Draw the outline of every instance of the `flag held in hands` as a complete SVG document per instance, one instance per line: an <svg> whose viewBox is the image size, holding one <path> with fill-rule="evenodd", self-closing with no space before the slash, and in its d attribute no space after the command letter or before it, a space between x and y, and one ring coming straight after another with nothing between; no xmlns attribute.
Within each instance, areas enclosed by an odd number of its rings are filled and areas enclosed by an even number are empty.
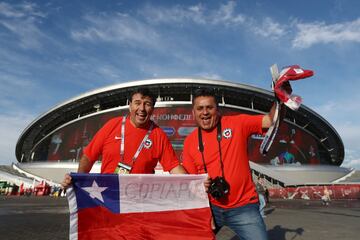
<svg viewBox="0 0 360 240"><path fill-rule="evenodd" d="M71 174L73 185L66 191L70 210L70 240L97 239L119 239L126 240L157 239L162 240L175 239L216 239L211 229L211 213L207 195L204 189L203 183L206 179L206 175L162 175L140 174L125 175L107 174Z"/></svg>

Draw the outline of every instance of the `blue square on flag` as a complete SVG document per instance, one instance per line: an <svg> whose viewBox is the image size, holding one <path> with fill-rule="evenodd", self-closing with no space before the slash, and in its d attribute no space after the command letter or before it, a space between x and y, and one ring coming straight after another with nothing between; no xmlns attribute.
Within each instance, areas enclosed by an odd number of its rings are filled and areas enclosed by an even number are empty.
<svg viewBox="0 0 360 240"><path fill-rule="evenodd" d="M78 209L89 208L99 206L104 206L114 213L120 213L119 198L119 175L115 174L108 174L104 175L100 174L70 174L73 180L73 188L75 192Z"/></svg>

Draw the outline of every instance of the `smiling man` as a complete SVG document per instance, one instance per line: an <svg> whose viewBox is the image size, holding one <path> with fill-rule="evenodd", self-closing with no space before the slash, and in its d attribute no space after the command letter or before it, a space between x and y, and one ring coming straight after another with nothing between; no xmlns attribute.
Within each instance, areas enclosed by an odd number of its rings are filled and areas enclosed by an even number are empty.
<svg viewBox="0 0 360 240"><path fill-rule="evenodd" d="M158 161L162 166L164 171L168 171L173 174L181 174L186 172L180 164L170 143L166 135L161 128L154 123L151 118L156 100L155 96L146 88L140 88L130 94L129 101L129 115L116 117L110 120L99 130L86 148L84 149L82 158L80 160L78 168L78 173L89 173L94 163L102 156L101 173L116 173L120 174L139 173L153 173ZM67 173L61 185L65 188L71 183L71 178Z"/></svg>
<svg viewBox="0 0 360 240"><path fill-rule="evenodd" d="M208 190L211 207L217 230L225 225L232 229L241 239L252 239L263 240L267 239L265 224L259 212L258 196L252 179L247 152L248 137L255 133L261 134L263 130L271 126L273 117L275 110L274 105L269 113L264 115L255 115L241 114L230 116L221 116L218 106L216 95L212 89L202 88L195 91L193 98L193 114L198 127L185 139L182 158L184 168L191 174L197 174L208 173L210 180L210 184Z"/></svg>

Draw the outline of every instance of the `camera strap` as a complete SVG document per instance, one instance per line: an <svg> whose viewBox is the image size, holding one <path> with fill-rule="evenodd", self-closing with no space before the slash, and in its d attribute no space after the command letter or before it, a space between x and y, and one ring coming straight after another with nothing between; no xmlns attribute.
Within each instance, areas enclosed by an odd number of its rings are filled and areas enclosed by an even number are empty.
<svg viewBox="0 0 360 240"><path fill-rule="evenodd" d="M222 158L221 144L222 134L221 124L221 120L220 118L217 124L217 138L219 155L220 165L222 173L222 177L224 177L224 170ZM198 127L198 136L199 146L199 150L201 153L203 163L204 167L205 173L208 173L205 161L204 154L204 147L202 139L202 132L200 127Z"/></svg>

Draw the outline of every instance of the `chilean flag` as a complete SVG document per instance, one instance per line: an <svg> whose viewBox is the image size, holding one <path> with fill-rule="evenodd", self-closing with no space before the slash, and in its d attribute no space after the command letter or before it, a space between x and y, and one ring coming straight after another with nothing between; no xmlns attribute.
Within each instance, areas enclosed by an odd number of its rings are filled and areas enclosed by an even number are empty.
<svg viewBox="0 0 360 240"><path fill-rule="evenodd" d="M71 174L73 185L67 191L70 213L70 240L110 239L133 240L149 239L164 240L175 240L216 239L211 229L211 212L207 195L204 189L203 183L206 179L206 175L163 175L141 174L120 175L112 174Z"/></svg>

